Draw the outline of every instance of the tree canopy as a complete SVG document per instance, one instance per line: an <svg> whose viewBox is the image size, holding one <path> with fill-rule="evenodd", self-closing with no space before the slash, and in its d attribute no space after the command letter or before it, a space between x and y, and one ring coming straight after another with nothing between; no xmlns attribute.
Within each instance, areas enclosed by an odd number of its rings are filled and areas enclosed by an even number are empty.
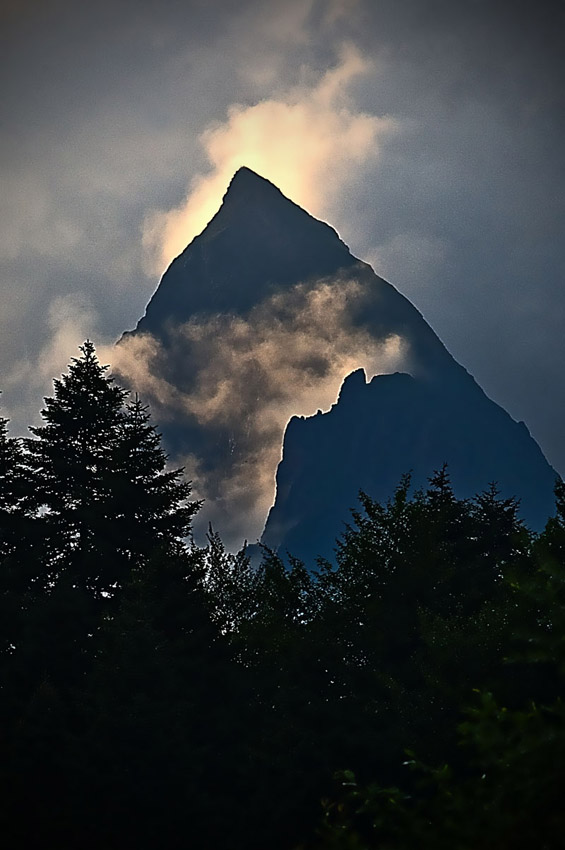
<svg viewBox="0 0 565 850"><path fill-rule="evenodd" d="M193 545L190 525L198 508L181 469L171 468L146 406L115 383L88 340L45 402L43 421L24 441L10 436L6 419L0 419L0 824L7 843L13 847L166 848L400 850L413 847L560 848L564 826L560 796L564 776L565 487L557 483L555 514L537 536L518 519L517 500L501 498L494 484L471 500L456 497L446 468L432 472L427 489L414 492L407 474L384 505L363 494L336 546L334 561L309 564L265 550L260 567L253 566L246 550L230 554L212 528L206 548Z"/></svg>

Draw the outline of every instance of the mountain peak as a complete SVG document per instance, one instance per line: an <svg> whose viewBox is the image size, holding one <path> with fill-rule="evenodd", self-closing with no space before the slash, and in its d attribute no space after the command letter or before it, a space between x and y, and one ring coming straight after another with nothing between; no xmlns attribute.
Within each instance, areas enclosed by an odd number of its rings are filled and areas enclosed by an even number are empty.
<svg viewBox="0 0 565 850"><path fill-rule="evenodd" d="M242 166L235 173L223 198L221 206L206 227L168 267L136 330L168 335L167 326L183 324L196 314L226 312L244 314L263 299L278 290L348 272L360 264L330 225L317 219L283 194L279 188L247 166Z"/></svg>
<svg viewBox="0 0 565 850"><path fill-rule="evenodd" d="M340 390L338 402L349 401L365 388L366 384L366 376L364 368L359 368L345 377Z"/></svg>
<svg viewBox="0 0 565 850"><path fill-rule="evenodd" d="M271 199L283 200L287 203L294 203L284 196L280 189L270 181L246 166L242 166L235 173L223 198L223 205L229 206L234 203L242 205L259 202L263 205Z"/></svg>
<svg viewBox="0 0 565 850"><path fill-rule="evenodd" d="M265 183L269 183L269 181L247 166L244 165L238 168L229 184L245 182L248 183L257 181Z"/></svg>

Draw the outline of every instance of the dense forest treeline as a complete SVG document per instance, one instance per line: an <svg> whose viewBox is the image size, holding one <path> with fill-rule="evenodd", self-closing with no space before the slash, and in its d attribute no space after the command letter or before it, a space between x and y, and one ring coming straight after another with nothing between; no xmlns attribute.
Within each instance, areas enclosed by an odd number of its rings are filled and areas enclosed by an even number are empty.
<svg viewBox="0 0 565 850"><path fill-rule="evenodd" d="M562 847L565 822L561 798L565 775L565 485L556 484L556 510L543 533L535 536L519 521L517 501L499 498L494 484L470 501L455 498L446 468L433 474L426 491L412 492L408 475L384 506L365 495L336 546L335 563L303 564L265 551L262 566L253 570L244 551L230 555L212 530L205 549L190 542L191 520L198 509L180 470L171 470L146 407L114 383L87 341L44 405L42 425L27 440L9 437L6 419L0 421L0 826L7 847L147 848L373 850Z"/></svg>

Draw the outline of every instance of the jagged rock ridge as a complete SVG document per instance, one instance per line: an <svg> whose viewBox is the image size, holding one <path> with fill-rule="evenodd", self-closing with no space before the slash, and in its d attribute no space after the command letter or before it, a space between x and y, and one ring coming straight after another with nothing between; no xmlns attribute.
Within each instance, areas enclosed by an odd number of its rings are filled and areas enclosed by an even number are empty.
<svg viewBox="0 0 565 850"><path fill-rule="evenodd" d="M262 540L266 545L283 553L287 551L311 564L318 555L332 559L335 534L350 517L349 508L355 506L359 489L384 502L390 498L403 473L411 472L413 487L425 487L429 475L446 461L455 492L459 497L469 497L497 481L503 497L521 495L521 513L534 528L541 528L553 509L553 490L556 475L523 423L517 423L501 408L480 392L470 392L466 386L461 392L446 391L434 384L402 373L376 376L367 384L363 370L358 370L346 377L337 403L329 412L311 417L292 417L285 433L283 455L277 474L277 496L268 518Z"/></svg>

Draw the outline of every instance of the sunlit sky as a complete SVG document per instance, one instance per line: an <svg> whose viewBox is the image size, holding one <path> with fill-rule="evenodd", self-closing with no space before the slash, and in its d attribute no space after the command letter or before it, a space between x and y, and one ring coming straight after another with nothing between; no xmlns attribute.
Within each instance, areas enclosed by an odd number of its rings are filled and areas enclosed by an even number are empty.
<svg viewBox="0 0 565 850"><path fill-rule="evenodd" d="M19 432L36 417L44 394L86 336L105 347L138 320L166 265L214 215L234 171L244 163L265 176L313 214L330 222L352 249L414 302L454 355L515 419L524 419L551 462L565 474L565 412L564 175L563 4L418 0L315 0L207 2L30 2L3 3L0 37L2 104L0 255L0 387L5 411Z"/></svg>

